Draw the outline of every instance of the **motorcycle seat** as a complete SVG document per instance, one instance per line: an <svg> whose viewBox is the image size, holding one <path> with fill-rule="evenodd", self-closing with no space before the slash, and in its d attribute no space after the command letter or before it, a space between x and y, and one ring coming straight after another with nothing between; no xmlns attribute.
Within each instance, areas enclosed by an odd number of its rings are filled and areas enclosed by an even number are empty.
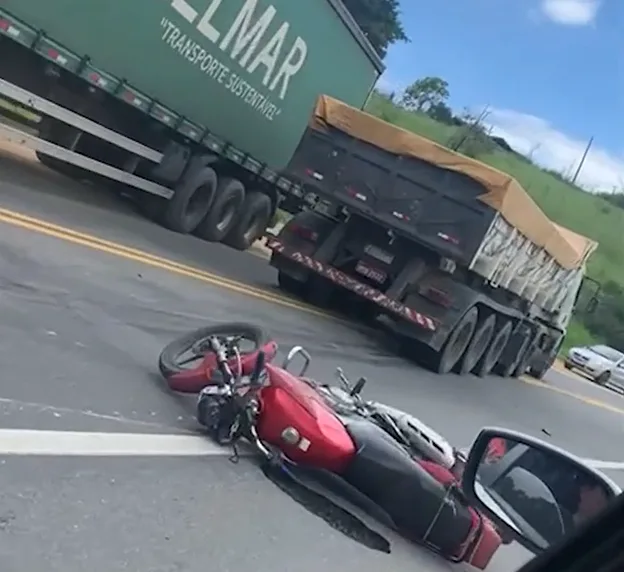
<svg viewBox="0 0 624 572"><path fill-rule="evenodd" d="M343 478L381 508L390 516L399 530L415 539L422 539L429 532L428 541L437 546L444 553L452 554L467 537L473 526L472 518L467 508L448 496L448 489L427 472L406 450L381 428L367 420L354 418L343 421L346 429L356 446L356 453ZM429 530L435 520L435 527Z"/></svg>

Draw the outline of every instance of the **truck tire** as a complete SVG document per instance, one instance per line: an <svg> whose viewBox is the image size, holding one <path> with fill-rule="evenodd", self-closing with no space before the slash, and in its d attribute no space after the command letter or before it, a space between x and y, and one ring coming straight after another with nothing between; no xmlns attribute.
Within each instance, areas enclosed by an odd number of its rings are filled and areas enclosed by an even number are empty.
<svg viewBox="0 0 624 572"><path fill-rule="evenodd" d="M266 194L254 191L255 192L248 192L240 209L240 213L232 227L222 242L227 245L238 250L244 251L251 247L257 239L261 238L265 231L272 215L272 205L271 200Z"/></svg>
<svg viewBox="0 0 624 572"><path fill-rule="evenodd" d="M184 234L192 232L207 214L213 202L217 185L217 175L211 167L201 167L192 170L185 174L180 182L176 187L174 195L165 203L162 219L162 224L171 230Z"/></svg>
<svg viewBox="0 0 624 572"><path fill-rule="evenodd" d="M302 295L304 288L304 283L297 280L282 271L278 271L277 280L279 288L285 292L294 295Z"/></svg>
<svg viewBox="0 0 624 572"><path fill-rule="evenodd" d="M495 374L503 378L513 377L517 377L521 374L516 375L523 359L529 348L531 341L531 333L530 333L524 337L520 346L512 362L508 364L496 364L493 370Z"/></svg>
<svg viewBox="0 0 624 572"><path fill-rule="evenodd" d="M224 177L219 180L216 190L216 194L214 202L205 216L197 226L194 231L195 235L204 240L212 242L221 242L235 224L238 212L245 199L245 188L242 182L236 179L228 177Z"/></svg>
<svg viewBox="0 0 624 572"><path fill-rule="evenodd" d="M533 378L537 380L542 380L547 372L549 371L550 367L546 366L539 369L530 368L528 372L529 375Z"/></svg>
<svg viewBox="0 0 624 572"><path fill-rule="evenodd" d="M446 374L450 372L458 362L466 350L472 338L477 326L479 313L477 307L472 307L464 314L450 334L441 351L436 357L434 364L434 371L439 374Z"/></svg>
<svg viewBox="0 0 624 572"><path fill-rule="evenodd" d="M506 320L497 331L492 338L486 351L477 363L472 372L479 377L484 377L490 374L496 364L509 340L512 329L512 324L510 320Z"/></svg>
<svg viewBox="0 0 624 572"><path fill-rule="evenodd" d="M328 279L318 275L312 274L308 278L303 287L303 297L305 301L314 306L321 308L325 308L329 307L337 287Z"/></svg>
<svg viewBox="0 0 624 572"><path fill-rule="evenodd" d="M460 360L456 366L454 371L460 375L465 375L471 372L479 361L486 351L495 332L496 320L496 315L490 315L477 327L469 344Z"/></svg>
<svg viewBox="0 0 624 572"><path fill-rule="evenodd" d="M529 367L532 358L537 348L537 340L535 337L532 341L529 337L529 342L524 349L517 365L512 374L512 377L518 378L525 374L529 373Z"/></svg>

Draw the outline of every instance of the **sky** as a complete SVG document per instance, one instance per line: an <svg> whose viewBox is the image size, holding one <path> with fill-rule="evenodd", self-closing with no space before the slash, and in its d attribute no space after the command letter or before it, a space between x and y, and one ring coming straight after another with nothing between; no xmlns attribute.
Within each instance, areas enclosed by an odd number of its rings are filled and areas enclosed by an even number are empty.
<svg viewBox="0 0 624 572"><path fill-rule="evenodd" d="M624 191L624 0L401 0L403 23L411 42L398 44L391 48L386 59L387 68L378 85L385 90L399 91L414 80L424 76L438 76L449 82L451 107L456 110L466 107L474 111L489 108L488 122L494 134L504 137L510 145L536 162L564 173L573 173L590 138L594 137L593 144L578 181L584 188L594 191Z"/></svg>

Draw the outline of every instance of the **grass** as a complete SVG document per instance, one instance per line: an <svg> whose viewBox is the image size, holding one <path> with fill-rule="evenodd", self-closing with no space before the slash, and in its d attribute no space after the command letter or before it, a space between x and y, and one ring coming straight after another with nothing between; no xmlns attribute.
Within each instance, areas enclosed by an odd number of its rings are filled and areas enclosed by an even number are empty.
<svg viewBox="0 0 624 572"><path fill-rule="evenodd" d="M572 347L586 346L598 343L602 341L593 336L582 324L575 320L573 320L570 325L566 336L558 354L561 355L566 355Z"/></svg>
<svg viewBox="0 0 624 572"><path fill-rule="evenodd" d="M599 247L589 260L588 275L602 283L612 280L619 284L624 285L624 210L614 206L604 200L568 183L555 173L549 172L533 164L529 160L502 150L479 157L479 160L509 174L519 181L549 218L559 224L599 242ZM368 111L373 114L389 122L445 145L457 132L457 127L445 125L433 120L426 115L407 111L400 108L384 97L374 94L369 102Z"/></svg>

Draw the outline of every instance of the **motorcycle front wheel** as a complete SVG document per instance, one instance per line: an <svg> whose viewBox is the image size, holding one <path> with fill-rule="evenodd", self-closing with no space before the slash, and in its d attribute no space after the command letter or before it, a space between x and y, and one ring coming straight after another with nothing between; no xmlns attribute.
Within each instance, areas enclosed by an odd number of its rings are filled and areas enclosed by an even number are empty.
<svg viewBox="0 0 624 572"><path fill-rule="evenodd" d="M210 337L216 337L224 345L228 345L233 339L244 362L251 356L255 356L259 350L273 350L275 345L271 338L265 330L253 324L241 322L234 322L205 327L190 332L168 344L160 353L158 363L160 372L166 380L170 380L177 377L181 379L186 375L190 385L194 378L191 374L196 371L211 351L208 341ZM202 386L196 387L171 387L177 390L195 392L201 390ZM229 364L232 368L236 368L236 357L232 355Z"/></svg>

